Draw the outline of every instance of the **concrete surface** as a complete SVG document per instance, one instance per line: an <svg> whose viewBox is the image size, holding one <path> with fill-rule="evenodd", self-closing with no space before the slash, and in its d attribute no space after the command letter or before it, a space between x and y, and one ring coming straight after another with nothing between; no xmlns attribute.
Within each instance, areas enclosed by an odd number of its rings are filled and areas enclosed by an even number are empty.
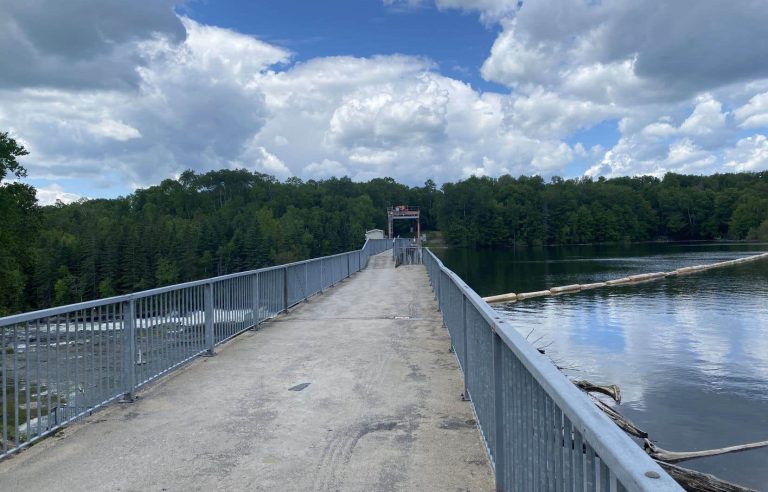
<svg viewBox="0 0 768 492"><path fill-rule="evenodd" d="M394 267L387 253L374 258L368 268L280 317L220 347L215 357L198 359L144 391L134 404L117 404L0 463L0 491L85 490L146 491L231 490L477 491L494 490L493 478L469 404L460 400L462 382L423 266Z"/></svg>

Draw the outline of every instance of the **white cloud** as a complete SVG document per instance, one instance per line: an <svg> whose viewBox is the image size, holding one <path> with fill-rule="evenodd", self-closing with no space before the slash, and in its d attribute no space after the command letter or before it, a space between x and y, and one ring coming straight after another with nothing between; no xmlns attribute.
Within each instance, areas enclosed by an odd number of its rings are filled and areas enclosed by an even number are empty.
<svg viewBox="0 0 768 492"><path fill-rule="evenodd" d="M238 158L229 163L229 168L242 168L275 176L281 178L285 178L291 176L291 172L282 160L274 154L270 152L264 147L259 145L252 139L244 145L243 151L239 154Z"/></svg>
<svg viewBox="0 0 768 492"><path fill-rule="evenodd" d="M736 172L743 172L756 171L768 169L768 137L762 134L759 134L739 140L734 148L729 149L724 153L727 160L725 166Z"/></svg>
<svg viewBox="0 0 768 492"><path fill-rule="evenodd" d="M469 12L479 12L483 21L487 23L491 23L504 18L514 13L519 8L520 0L434 0L435 5L440 9L458 9ZM429 0L383 0L383 4L387 6L401 8L418 8L429 2Z"/></svg>
<svg viewBox="0 0 768 492"><path fill-rule="evenodd" d="M734 112L735 118L739 123L739 127L744 128L753 128L768 127L768 92L764 92L756 95L751 98L748 103L738 108Z"/></svg>
<svg viewBox="0 0 768 492"><path fill-rule="evenodd" d="M691 135L706 135L721 130L725 125L725 119L726 115L722 113L722 105L709 94L706 94L699 97L693 113L682 123L680 129L683 133Z"/></svg>
<svg viewBox="0 0 768 492"><path fill-rule="evenodd" d="M509 98L505 107L506 111L505 123L515 129L527 135L542 138L564 138L578 130L584 130L605 119L613 119L623 114L622 109L612 105L598 104L589 101L572 98L566 99L553 92L548 92L539 88L530 94Z"/></svg>
<svg viewBox="0 0 768 492"><path fill-rule="evenodd" d="M593 166L586 173L611 176L672 171L697 173L765 167L763 135L745 138L742 129L764 127L768 119L768 80L759 67L729 63L739 75L713 73L711 65L725 56L719 47L693 69L685 56L696 56L679 36L701 37L686 20L687 33L667 32L668 22L655 12L643 19L634 3L623 0L608 2L545 0L523 4L498 0L436 0L437 7L479 12L485 22L498 22L501 30L481 70L486 78L510 87L506 92L480 92L466 83L440 74L436 63L426 58L400 55L362 57L332 56L292 63L292 53L251 36L168 14L170 2L154 24L132 25L106 39L83 25L88 41L68 51L55 47L53 40L72 35L80 23L102 22L90 16L50 35L37 32L34 21L16 19L18 8L0 22L9 28L0 38L33 45L41 54L30 62L33 67L0 83L0 128L13 128L33 153L24 160L31 177L96 179L105 175L134 186L147 186L189 168L202 172L212 169L241 167L282 177L295 176L317 179L342 174L361 180L384 175L415 185L430 177L440 182L472 175L527 174L564 175L574 161ZM578 135L605 120L618 120L619 141L596 143ZM57 78L52 71L67 60L82 67L108 61L112 65L85 70L86 75L101 77L99 85L80 80L70 72ZM694 14L701 21L713 17L712 0L703 0L703 13ZM733 49L737 43L718 29L710 35ZM730 4L722 7L726 19L742 18ZM668 66L668 58L689 67L690 75ZM681 8L666 5L658 9L670 16ZM123 2L117 11L126 17L132 6ZM154 8L138 6L139 15L153 15ZM754 34L756 24L751 21L740 28ZM754 45L746 50L756 57L762 48ZM758 20L765 14L743 7Z"/></svg>
<svg viewBox="0 0 768 492"><path fill-rule="evenodd" d="M321 163L314 162L307 166L303 170L303 175L313 179L321 179L333 177L341 177L350 175L348 169L339 162L327 159L323 159Z"/></svg>
<svg viewBox="0 0 768 492"><path fill-rule="evenodd" d="M39 204L45 206L54 204L59 201L66 204L74 202L84 197L77 194L66 192L59 184L51 184L51 185L36 188L36 194Z"/></svg>
<svg viewBox="0 0 768 492"><path fill-rule="evenodd" d="M516 21L514 20L506 24L504 30L495 41L491 49L491 54L482 66L481 73L485 79L503 84L512 87L517 87L532 84L551 84L557 75L558 60L554 53L557 48L554 44L543 41L530 41L525 35L520 35L516 29Z"/></svg>
<svg viewBox="0 0 768 492"><path fill-rule="evenodd" d="M25 89L13 92L0 92L0 125L13 122L18 132L34 143L26 163L32 177L91 177L105 173L118 173L135 186L148 186L188 168L203 171L226 167L232 162L241 161L245 166L279 175L290 174L278 156L266 151L269 145L261 144L252 148L247 145L268 118L264 95L254 83L269 67L289 61L290 53L247 36L224 29L200 25L188 19L181 19L187 35L183 43L175 43L164 37L153 37L137 43L142 64L132 66L139 74L138 88L131 90L111 90Z"/></svg>
<svg viewBox="0 0 768 492"><path fill-rule="evenodd" d="M691 172L697 168L704 168L715 163L715 157L707 152L700 149L690 138L684 138L670 145L668 154L665 162L671 167L682 172Z"/></svg>
<svg viewBox="0 0 768 492"><path fill-rule="evenodd" d="M717 156L713 153L700 147L689 137L685 137L675 140L666 140L660 141L642 134L635 134L621 138L617 144L606 152L600 161L592 166L584 174L588 176L599 176L614 177L631 175L650 175L661 177L668 172L695 174L707 174L717 170Z"/></svg>
<svg viewBox="0 0 768 492"><path fill-rule="evenodd" d="M142 137L141 136L140 132L136 129L122 122L109 119L105 119L96 124L89 124L88 129L93 135L102 137L111 138L120 141L124 141Z"/></svg>
<svg viewBox="0 0 768 492"><path fill-rule="evenodd" d="M680 131L669 123L665 122L656 122L650 124L643 128L642 134L646 136L659 137L664 138L672 136L678 133Z"/></svg>
<svg viewBox="0 0 768 492"><path fill-rule="evenodd" d="M135 67L143 63L138 53L138 44L157 35L174 44L184 41L185 30L180 19L173 13L173 7L177 2L170 0L147 2L126 2L122 0L110 0L67 2L20 1L2 0L0 4L0 67L0 87L12 88L39 87L80 89L120 89L135 88L139 82Z"/></svg>

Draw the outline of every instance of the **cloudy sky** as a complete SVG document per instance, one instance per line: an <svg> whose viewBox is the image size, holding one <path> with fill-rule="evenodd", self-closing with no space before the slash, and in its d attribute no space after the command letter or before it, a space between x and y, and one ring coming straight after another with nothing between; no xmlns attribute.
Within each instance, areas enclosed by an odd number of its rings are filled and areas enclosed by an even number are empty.
<svg viewBox="0 0 768 492"><path fill-rule="evenodd" d="M210 0L128 2L123 0L0 0L0 131L9 131L32 152L24 161L42 203L87 197L114 197L174 176L186 169L246 168L279 177L321 178L346 175L358 181L386 175L415 186L430 178L440 183L473 175L612 176L676 172L697 174L766 170L768 163L768 11L763 0L681 2L676 0L377 0L282 1Z"/></svg>

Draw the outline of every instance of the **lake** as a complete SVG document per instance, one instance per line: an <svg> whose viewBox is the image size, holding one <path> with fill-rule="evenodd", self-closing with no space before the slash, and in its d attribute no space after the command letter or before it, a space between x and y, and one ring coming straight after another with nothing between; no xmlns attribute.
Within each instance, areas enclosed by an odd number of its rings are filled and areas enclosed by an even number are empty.
<svg viewBox="0 0 768 492"><path fill-rule="evenodd" d="M601 384L619 384L623 402L615 408L649 434L659 447L672 451L691 451L768 440L768 260L761 261L625 287L616 286L564 295L535 298L514 303L493 305L534 345L541 348L568 376ZM434 253L482 296L505 293L535 291L568 284L599 282L628 275L673 270L681 267L723 261L768 251L768 244L742 243L663 243L620 246L587 246L508 250L434 249ZM768 490L768 448L693 460L678 464L753 488Z"/></svg>

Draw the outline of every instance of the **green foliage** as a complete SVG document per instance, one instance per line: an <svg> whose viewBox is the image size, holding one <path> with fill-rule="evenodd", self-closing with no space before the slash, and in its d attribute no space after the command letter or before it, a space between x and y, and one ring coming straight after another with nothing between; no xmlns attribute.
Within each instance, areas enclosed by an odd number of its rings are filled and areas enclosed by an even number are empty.
<svg viewBox="0 0 768 492"><path fill-rule="evenodd" d="M26 169L18 163L17 158L28 154L28 152L23 146L18 144L14 139L9 137L7 132L5 133L0 132L0 183L7 175L9 171L17 177L22 177L26 176Z"/></svg>
<svg viewBox="0 0 768 492"><path fill-rule="evenodd" d="M760 225L752 229L748 232L747 239L751 240L762 241L768 241L768 218L766 218Z"/></svg>
<svg viewBox="0 0 768 492"><path fill-rule="evenodd" d="M28 305L29 272L33 271L33 254L31 244L34 240L39 224L38 208L34 188L18 182L2 183L2 181L9 173L18 177L26 176L26 171L16 158L26 155L27 151L6 133L0 133L0 316L19 310Z"/></svg>
<svg viewBox="0 0 768 492"><path fill-rule="evenodd" d="M649 176L594 180L587 178L564 180L556 176L547 184L539 177L470 178L462 182L445 184L439 197L437 211L438 222L447 242L458 245L502 247L659 240L700 240L757 238L761 223L768 218L768 172L703 176L688 176L669 173L661 180Z"/></svg>
<svg viewBox="0 0 768 492"><path fill-rule="evenodd" d="M281 184L271 176L240 170L220 170L202 174L186 171L176 180L169 180L126 197L109 200L91 200L39 209L42 220L34 242L27 244L34 261L15 276L2 279L3 289L0 304L7 312L66 304L203 278L336 253L362 247L365 230L386 227L386 207L391 205L433 203L439 192L431 182L423 188L410 188L386 177L359 184L343 178L304 182L295 177ZM433 220L428 213L422 225L427 228Z"/></svg>
<svg viewBox="0 0 768 492"><path fill-rule="evenodd" d="M546 183L541 177L472 178L438 187L430 180L420 187L409 187L386 177L359 184L345 177L319 181L291 178L282 183L270 176L241 170L221 170L200 174L185 170L180 177L117 199L84 200L73 204L38 208L33 187L13 182L0 187L0 315L126 293L181 282L252 269L360 248L366 229L387 228L386 206L405 204L421 207L423 231L440 229L447 244L505 247L627 241L767 238L768 234L768 173L723 174L705 177L668 174L664 178L638 177L565 180L557 177ZM2 175L25 173L15 159L27 152L4 134L0 134ZM401 223L395 234L407 235Z"/></svg>

